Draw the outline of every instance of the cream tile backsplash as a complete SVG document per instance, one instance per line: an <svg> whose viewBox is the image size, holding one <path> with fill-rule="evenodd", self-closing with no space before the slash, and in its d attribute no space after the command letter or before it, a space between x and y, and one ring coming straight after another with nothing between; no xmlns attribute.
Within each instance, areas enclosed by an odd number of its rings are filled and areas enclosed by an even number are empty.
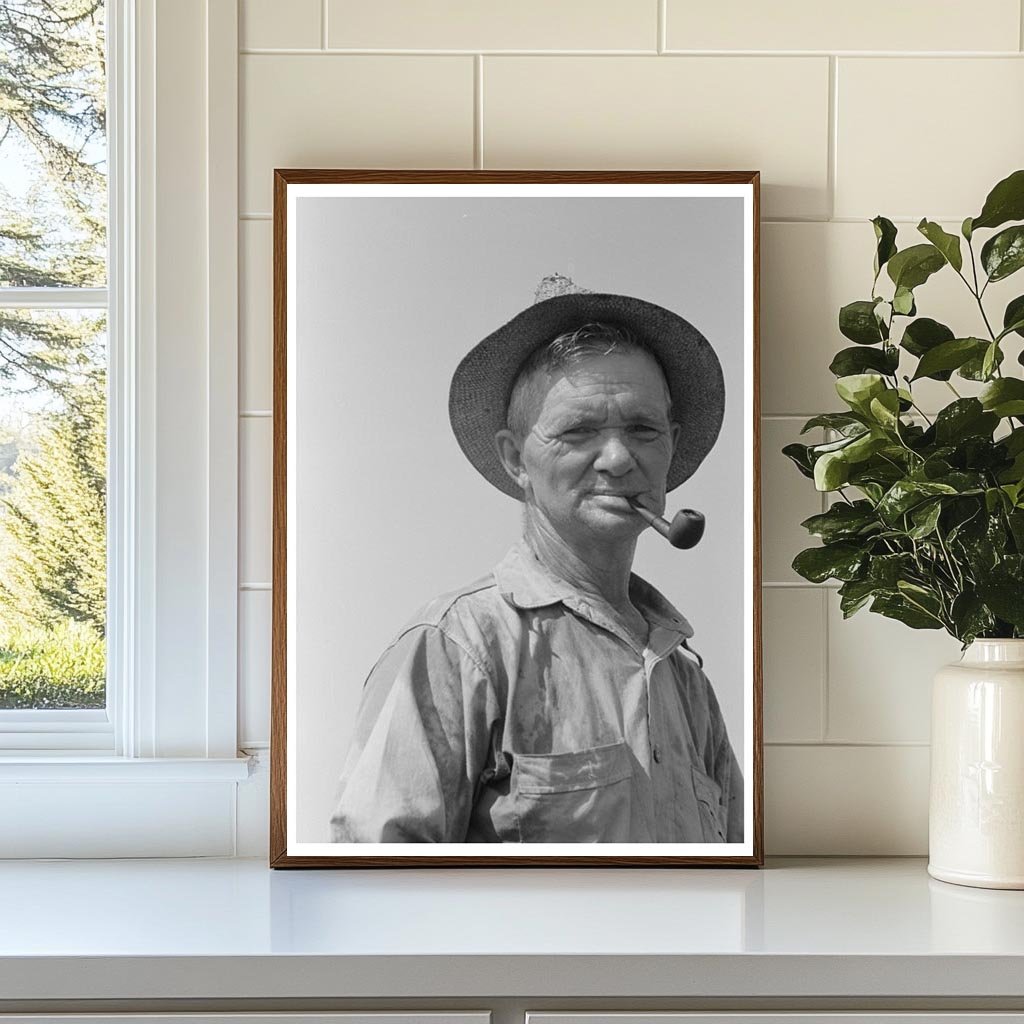
<svg viewBox="0 0 1024 1024"><path fill-rule="evenodd" d="M239 329L244 342L239 351L239 408L245 411L269 411L272 407L273 350L272 345L272 222L265 220L243 220L239 226L239 264L240 284Z"/></svg>
<svg viewBox="0 0 1024 1024"><path fill-rule="evenodd" d="M484 58L483 78L483 154L486 167L762 169L762 208L768 217L824 217L828 208L828 59L823 57L766 58L529 56Z"/></svg>
<svg viewBox="0 0 1024 1024"><path fill-rule="evenodd" d="M322 41L322 0L287 0L286 6L279 0L243 0L240 7L239 34L239 44L241 48L287 48L320 49Z"/></svg>
<svg viewBox="0 0 1024 1024"><path fill-rule="evenodd" d="M938 3L933 0L904 0L896 5L889 0L861 0L856 4L822 4L817 0L787 0L783 3L759 4L744 0L719 0L715 3L667 0L667 47L671 50L833 51L1015 51L1020 10L1018 0L986 0L982 4Z"/></svg>
<svg viewBox="0 0 1024 1024"><path fill-rule="evenodd" d="M269 213L272 208L272 172L275 167L386 166L403 167L471 167L473 162L473 56L398 56L259 54L240 57L240 199L243 213Z"/></svg>
<svg viewBox="0 0 1024 1024"><path fill-rule="evenodd" d="M840 58L837 69L837 145L835 215L849 217L870 217L885 209L890 217L958 219L980 211L980 203L989 188L1002 177L1021 166L1024 149L1024 61L1018 57L1000 58L929 57L916 59ZM945 5L935 5L934 18L943 18Z"/></svg>
<svg viewBox="0 0 1024 1024"><path fill-rule="evenodd" d="M826 601L835 601L834 593L820 588L796 587L767 587L763 593L763 627L764 737L768 743L818 743L823 739Z"/></svg>
<svg viewBox="0 0 1024 1024"><path fill-rule="evenodd" d="M655 52L657 48L657 0L541 0L518 0L514 3L490 3L477 0L441 0L430 3L413 0L327 0L328 46L335 48L414 49L439 50L627 50Z"/></svg>
<svg viewBox="0 0 1024 1024"><path fill-rule="evenodd" d="M774 854L921 854L927 849L928 683L935 668L958 654L956 641L863 614L843 622L834 589L809 586L788 568L794 553L809 542L798 521L821 509L821 499L778 452L797 435L803 415L837 406L826 364L842 342L835 325L839 305L869 294L873 235L866 220L879 212L898 220L905 238L922 215L950 221L973 213L994 180L1024 163L1024 60L1021 49L1019 0L991 0L971 5L867 1L852 9L795 0L764 6L733 0L697 5L686 0L541 3L369 0L240 0L242 49L299 51L240 55L241 295L240 736L257 747L267 740L271 594L269 584L271 420L249 414L269 410L271 393L270 180L274 166L661 168L760 168L763 186L762 336L766 805L767 852ZM972 330L977 313L956 280L941 274L918 291L920 312ZM948 390L939 386L920 392L928 410L946 403Z"/></svg>

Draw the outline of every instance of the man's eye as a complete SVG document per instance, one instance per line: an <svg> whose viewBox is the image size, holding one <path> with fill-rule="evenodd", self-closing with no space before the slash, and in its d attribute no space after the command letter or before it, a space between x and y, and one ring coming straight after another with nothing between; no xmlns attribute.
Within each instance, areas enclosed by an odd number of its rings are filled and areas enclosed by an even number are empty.
<svg viewBox="0 0 1024 1024"><path fill-rule="evenodd" d="M576 426L563 431L560 436L563 440L570 442L578 442L586 440L594 436L595 432L592 428L581 426Z"/></svg>
<svg viewBox="0 0 1024 1024"><path fill-rule="evenodd" d="M635 425L629 428L630 435L635 438L642 441L653 441L658 439L661 435L661 431L656 427L645 425Z"/></svg>

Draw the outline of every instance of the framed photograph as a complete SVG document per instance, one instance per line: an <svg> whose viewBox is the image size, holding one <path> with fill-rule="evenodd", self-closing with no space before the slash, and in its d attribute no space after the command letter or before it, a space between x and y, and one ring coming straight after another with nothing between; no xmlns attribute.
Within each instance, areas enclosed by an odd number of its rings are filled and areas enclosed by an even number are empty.
<svg viewBox="0 0 1024 1024"><path fill-rule="evenodd" d="M274 172L274 432L271 865L275 867L761 865L762 859L758 342L758 172L571 172L292 170Z"/></svg>

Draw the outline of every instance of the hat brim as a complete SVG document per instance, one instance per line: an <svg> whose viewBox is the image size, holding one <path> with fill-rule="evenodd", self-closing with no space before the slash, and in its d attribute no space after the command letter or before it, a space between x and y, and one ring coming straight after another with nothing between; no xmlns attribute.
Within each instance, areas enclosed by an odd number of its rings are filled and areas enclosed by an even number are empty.
<svg viewBox="0 0 1024 1024"><path fill-rule="evenodd" d="M522 501L522 491L507 474L496 451L495 435L505 427L508 403L519 368L535 349L568 331L594 321L625 328L652 350L662 367L671 395L674 421L681 425L680 437L668 472L666 489L671 491L694 473L713 446L720 432L725 406L724 378L719 360L708 340L686 320L662 306L633 297L606 293L577 293L557 296L534 304L478 343L461 361L453 376L449 396L449 415L452 428L465 456L489 482L507 495Z"/></svg>

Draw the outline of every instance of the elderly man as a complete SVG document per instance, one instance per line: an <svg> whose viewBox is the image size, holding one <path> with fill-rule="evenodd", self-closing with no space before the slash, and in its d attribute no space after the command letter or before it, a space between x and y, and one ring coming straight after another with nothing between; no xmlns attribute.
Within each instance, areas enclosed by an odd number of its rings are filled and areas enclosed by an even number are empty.
<svg viewBox="0 0 1024 1024"><path fill-rule="evenodd" d="M334 842L515 842L724 843L743 839L742 777L712 687L687 644L692 627L653 587L631 573L636 541L646 524L632 504L662 513L666 492L692 474L716 440L725 406L720 363L704 337L674 312L633 297L583 292L558 276L541 282L548 295L478 344L461 363L452 382L449 407L453 429L466 456L490 483L523 503L523 536L492 573L423 607L381 656L366 684L331 826Z"/></svg>

